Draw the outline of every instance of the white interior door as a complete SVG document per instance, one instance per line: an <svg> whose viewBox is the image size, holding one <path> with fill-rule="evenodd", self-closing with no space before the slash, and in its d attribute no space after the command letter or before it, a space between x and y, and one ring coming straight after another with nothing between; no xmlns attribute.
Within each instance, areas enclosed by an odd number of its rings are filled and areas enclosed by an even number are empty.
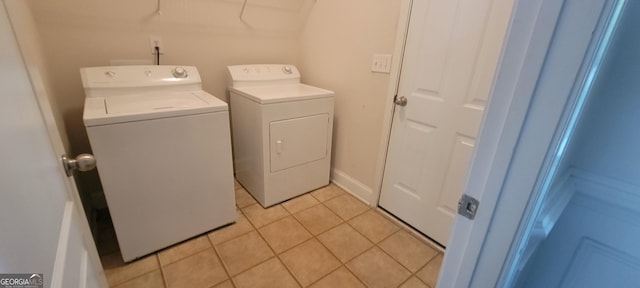
<svg viewBox="0 0 640 288"><path fill-rule="evenodd" d="M632 133L640 123L637 72L640 68L639 41L638 1L591 1L569 0L564 3L551 48L531 106L507 177L504 181L505 194L514 195L515 189L532 193L518 199L531 199L522 213L512 209L521 205L515 201L508 203L499 200L495 215L499 215L503 204L510 208L509 218L518 219L522 216L516 236L510 238L510 232L500 231L510 226L505 223L490 223L486 246L512 247L504 262L501 277L495 286L512 287L635 287L640 269L640 250L637 243L640 238L639 212L640 190L637 168L639 133ZM499 271L500 263L490 263L481 256L475 273L482 273L483 277L474 277L472 284L481 287L490 285L486 271ZM557 123L549 121L558 113L548 107L566 107ZM502 238L513 242L506 245L495 243L496 236L491 233L497 230ZM549 144L542 142L552 131L557 131ZM553 103L567 98L570 104ZM503 259L494 255L488 256L494 259Z"/></svg>
<svg viewBox="0 0 640 288"><path fill-rule="evenodd" d="M518 242L522 240L523 231L537 231L538 221L528 221L539 211L544 213L546 207L536 200L549 191L549 195L557 194L556 188L566 191L581 189L572 181L566 181L567 185L546 185L544 175L567 170L553 164L554 155L559 157L567 146L562 136L574 120L572 111L582 105L584 87L591 85L597 71L595 63L600 61L599 42L604 40L603 33L607 18L613 15L619 1L545 0L518 0L515 8L496 82L491 97L484 128L479 138L465 192L481 201L475 220L456 217L454 229L439 277L438 287L513 287L512 283L499 282L501 275L507 276L522 267L516 257L529 255L526 249L518 249ZM588 285L543 284L535 287L631 287L615 285L622 277L603 285L597 285L609 279L611 269L623 275L626 271L620 268L628 258L618 257L622 262L612 263L600 255L592 254L585 259L581 253L597 251L602 245L583 245L578 249L569 241L556 242L554 248L562 249L562 254L555 253L550 258L553 264L546 266L556 273L572 277L579 274L579 281L590 281ZM578 221L562 227L557 231L573 233L576 223L590 227L600 227L605 217L591 218L591 212L581 206L576 215ZM626 123L624 142L616 138L605 140L636 147L635 139L628 132L635 123ZM621 241L633 242L632 247L637 248L637 239L626 236L639 230L635 229L618 234L610 233L609 236ZM582 159L602 158L601 141L580 141L598 147ZM567 269L558 267L566 254L581 264ZM593 137L606 138L594 132L611 131L612 126L601 129L586 127L586 134ZM618 73L604 73L614 80L622 79L635 84L632 77ZM610 146L626 159L638 159L615 146ZM616 84L613 88L632 94L638 92ZM618 110L595 102L610 113L617 116ZM627 104L624 109L631 115L637 119L634 107ZM619 223L609 223L607 229L626 229ZM598 191L599 197L614 198L608 191ZM606 102L618 97L608 91L605 95ZM587 273L586 277L570 270L576 269ZM635 201L627 201L625 205L632 205L637 212ZM637 226L638 221L622 219ZM550 222L541 223L546 231ZM534 230L523 228L533 223ZM625 172L634 173L634 169L624 169ZM626 55L618 55L627 63ZM620 172L606 167L610 173ZM535 239L542 235L534 232ZM543 276L536 280L547 281ZM565 201L555 201L554 206ZM630 74L633 70L625 67ZM637 49L629 52L637 54Z"/></svg>
<svg viewBox="0 0 640 288"><path fill-rule="evenodd" d="M436 0L432 1L413 1L397 97L404 97L408 100L406 106L397 105L393 117L392 128L380 200L380 206L440 243L447 243L463 184L491 85L511 10L514 0L460 0L456 1Z"/></svg>
<svg viewBox="0 0 640 288"><path fill-rule="evenodd" d="M47 101L36 96L20 51L4 3L0 1L0 132L2 136L0 143L0 158L2 162L0 170L0 232L0 273L42 273L44 287L106 287L106 282L77 192L65 175L59 158L62 145Z"/></svg>

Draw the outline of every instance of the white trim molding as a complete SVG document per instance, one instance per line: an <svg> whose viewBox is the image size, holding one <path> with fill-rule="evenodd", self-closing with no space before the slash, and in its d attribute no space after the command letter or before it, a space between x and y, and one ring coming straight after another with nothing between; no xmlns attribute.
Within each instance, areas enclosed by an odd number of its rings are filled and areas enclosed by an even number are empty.
<svg viewBox="0 0 640 288"><path fill-rule="evenodd" d="M537 248L548 236L566 208L575 197L583 197L594 200L584 203L600 203L598 206L589 205L588 210L608 216L626 218L620 214L634 214L638 217L630 217L640 219L640 213L637 209L640 205L640 186L635 185L578 168L572 167L556 180L543 204L540 215L536 220L532 233L524 251L522 259L519 264L518 271L524 268Z"/></svg>
<svg viewBox="0 0 640 288"><path fill-rule="evenodd" d="M381 193L385 167L391 132L391 129L395 107L394 98L398 90L399 84L405 45L409 24L412 4L412 0L401 0L400 13L393 55L396 60L392 62L391 72L389 78L388 93L387 91L386 101L382 123L382 133L380 141L380 145L374 179L373 195L370 199L370 205L377 206Z"/></svg>
<svg viewBox="0 0 640 288"><path fill-rule="evenodd" d="M518 277L517 283L527 283L533 286L547 287L552 283L559 282L561 287L583 287L584 285L571 285L567 283L584 283L585 273L594 273L593 268L604 273L598 265L585 267L585 262L612 261L635 271L640 271L638 253L628 253L636 250L633 240L634 231L640 231L640 212L637 208L640 204L640 186L582 169L573 167L566 171L565 175L557 178L536 220L536 224L522 253L523 255L518 263L517 273ZM583 251L585 241L596 245L598 249L587 251ZM548 272L558 269L566 272L561 274ZM590 258L595 253L600 253L597 260ZM596 277L615 277L608 273ZM559 253L563 249L565 254ZM611 233L616 230L620 233Z"/></svg>
<svg viewBox="0 0 640 288"><path fill-rule="evenodd" d="M607 245L588 237L581 239L568 267L565 277L560 284L561 287L583 287L592 286L594 282L589 281L594 279L603 278L601 267L593 263L607 263L609 268L620 271L629 270L637 272L640 271L640 259L632 256L618 249L618 247ZM609 287L620 287L625 284L608 282Z"/></svg>
<svg viewBox="0 0 640 288"><path fill-rule="evenodd" d="M635 185L612 178L580 169L574 168L572 173L572 177L575 184L575 192L594 199L598 202L610 204L617 208L611 211L616 211L620 209L625 209L640 214L637 207L640 207L640 186Z"/></svg>
<svg viewBox="0 0 640 288"><path fill-rule="evenodd" d="M338 186L347 192L364 202L370 206L377 206L377 198L379 193L374 193L374 190L366 185L350 176L344 172L335 168L332 168L331 173L331 182Z"/></svg>

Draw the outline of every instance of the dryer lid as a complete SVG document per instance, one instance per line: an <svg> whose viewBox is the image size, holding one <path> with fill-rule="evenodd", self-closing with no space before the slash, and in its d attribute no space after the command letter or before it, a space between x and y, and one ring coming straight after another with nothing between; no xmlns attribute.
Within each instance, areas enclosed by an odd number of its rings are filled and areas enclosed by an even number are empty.
<svg viewBox="0 0 640 288"><path fill-rule="evenodd" d="M85 107L83 119L86 126L92 126L154 119L189 115L221 111L227 111L228 107L226 103L211 95L203 91L194 91L190 92L182 92L146 93L115 97L98 97L85 99Z"/></svg>
<svg viewBox="0 0 640 288"><path fill-rule="evenodd" d="M240 95L246 97L255 102L262 104L267 104L284 102L305 100L321 98L329 98L333 97L335 93L332 91L304 84L292 84L290 85L256 86L249 87L231 88L231 91L237 92Z"/></svg>

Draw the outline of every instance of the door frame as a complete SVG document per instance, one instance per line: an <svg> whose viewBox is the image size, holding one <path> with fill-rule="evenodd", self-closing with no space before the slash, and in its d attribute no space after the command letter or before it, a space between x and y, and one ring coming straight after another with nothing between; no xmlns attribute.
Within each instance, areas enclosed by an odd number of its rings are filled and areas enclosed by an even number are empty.
<svg viewBox="0 0 640 288"><path fill-rule="evenodd" d="M39 111L46 128L51 147L57 155L67 154L58 125L55 118L46 85L42 75L48 71L38 63L44 55L38 55L37 47L31 47L32 45L41 46L41 44L33 41L39 41L39 36L33 21L30 9L25 1L17 0L0 0L0 5L4 6L24 65L27 71L30 83L33 89L33 95L38 105ZM66 176L61 161L58 170L60 177L65 178L65 184L69 199L73 202L73 213L77 213L81 216L78 217L82 239L86 244L87 260L91 262L91 267L97 270L97 275L92 275L94 271L85 272L95 278L99 287L109 287L90 228L75 180L74 176ZM56 255L56 261L64 261L63 256ZM26 34L36 34L35 39L31 38ZM53 287L60 284L59 282L51 282ZM62 246L58 246L57 253L61 253ZM62 225L74 225L73 223L67 222ZM58 281L61 279L54 278L50 280ZM62 263L56 263L57 267Z"/></svg>
<svg viewBox="0 0 640 288"><path fill-rule="evenodd" d="M508 34L482 129L473 158L465 189L465 193L481 201L475 220L457 217L440 274L438 287L494 287L498 282L505 259L510 250L530 198L534 195L538 173L545 173L549 163L545 158L550 149L555 149L559 135L565 127L577 98L577 89L593 59L594 41L600 41L602 27L597 25L603 15L610 15L616 0L606 0L603 7L597 1L583 2L577 10L566 1L548 0L517 0ZM560 89L558 94L544 93L545 89ZM594 29L584 34L586 25L594 25ZM593 17L593 11L597 11L597 17ZM555 34L563 36L554 39Z"/></svg>
<svg viewBox="0 0 640 288"><path fill-rule="evenodd" d="M409 26L411 11L413 0L401 0L400 11L396 36L393 53L395 60L392 60L387 95L385 101L382 125L382 133L380 141L380 146L376 163L377 163L374 178L375 181L373 189L374 193L370 193L370 199L364 199L373 206L378 206L382 189L384 173L391 134L391 130L395 106L394 100L399 88L400 76Z"/></svg>

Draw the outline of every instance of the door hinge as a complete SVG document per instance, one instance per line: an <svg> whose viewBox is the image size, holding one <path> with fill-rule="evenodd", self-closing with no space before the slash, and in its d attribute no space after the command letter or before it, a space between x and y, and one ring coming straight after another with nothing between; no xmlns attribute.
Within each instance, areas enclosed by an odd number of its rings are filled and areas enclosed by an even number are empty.
<svg viewBox="0 0 640 288"><path fill-rule="evenodd" d="M468 195L464 194L463 194L460 199L458 203L458 214L472 220L474 219L479 205L479 201L476 199Z"/></svg>

